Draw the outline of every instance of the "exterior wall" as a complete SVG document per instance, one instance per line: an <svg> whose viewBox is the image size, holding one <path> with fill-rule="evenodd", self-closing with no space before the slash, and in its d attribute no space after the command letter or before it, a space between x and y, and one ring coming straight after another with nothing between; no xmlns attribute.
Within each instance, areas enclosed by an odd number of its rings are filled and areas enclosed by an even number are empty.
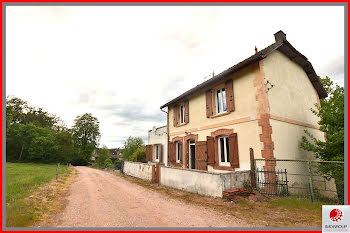
<svg viewBox="0 0 350 233"><path fill-rule="evenodd" d="M261 158L261 143L259 137L261 130L257 120L259 116L257 113L258 103L255 95L257 87L254 86L255 72L260 68L256 65L252 65L230 76L233 80L233 88L235 107L235 111L225 115L207 118L206 113L206 101L205 90L195 95L189 97L189 123L185 125L177 127L174 127L173 122L173 108L169 106L169 139L170 141L177 136L182 137L186 136L185 132L199 135L198 136L198 141L207 141L206 136L211 136L211 132L220 129L233 129L233 133L237 133L240 168L236 168L235 171L245 170L250 169L250 159L249 148L253 148L255 153L255 158ZM219 170L214 170L212 167L208 166L208 171L227 173L227 171ZM183 155L185 155L185 142L183 148ZM217 85L217 88L225 83Z"/></svg>
<svg viewBox="0 0 350 233"><path fill-rule="evenodd" d="M318 126L318 117L309 110L316 107L314 105L319 102L317 93L303 69L279 51L275 51L264 60L263 67L266 79L275 86L268 92L268 97L270 109L272 132L272 138L274 142L274 153L276 159L312 159L312 153L308 153L299 148L299 142L304 134L305 129L312 133L317 139L324 140L324 135L321 131L317 130Z"/></svg>
<svg viewBox="0 0 350 233"><path fill-rule="evenodd" d="M163 126L156 129L154 132L150 131L148 133L148 145L162 144L162 150L163 162L166 166L167 164L168 156L167 152L168 148L167 131L167 126ZM153 154L152 158L154 162L154 147L153 149Z"/></svg>
<svg viewBox="0 0 350 233"><path fill-rule="evenodd" d="M127 175L150 181L152 180L152 165L146 164L145 163L133 162L124 161L124 165L123 172Z"/></svg>
<svg viewBox="0 0 350 233"><path fill-rule="evenodd" d="M236 120L252 116L256 117L256 113L257 103L255 99L255 89L253 85L253 81L255 77L254 70L257 67L251 66L239 72L230 76L233 80L234 97L235 105L235 111L229 114L217 117L211 118L206 118L206 103L205 90L204 90L198 94L189 97L189 123L185 125L177 127L174 127L173 122L173 112L174 112L172 107L169 108L169 125L170 139L178 134L182 132L194 132L203 128L204 127L210 127L211 125L223 123L233 120ZM223 81L222 85L225 83Z"/></svg>
<svg viewBox="0 0 350 233"><path fill-rule="evenodd" d="M264 60L264 70L267 80L275 86L268 92L268 96L270 107L270 114L295 120L315 125L317 125L318 117L311 112L309 108L315 108L315 104L319 102L318 96L316 91L312 85L311 82L303 69L299 65L292 61L282 53L277 50Z"/></svg>
<svg viewBox="0 0 350 233"><path fill-rule="evenodd" d="M197 193L203 195L217 197L222 197L222 192L234 188L239 188L243 187L244 181L249 181L250 177L250 171L238 172L233 172L221 174L206 172L208 171L202 171L179 168L161 167L161 174L160 183L163 185L168 186L190 192Z"/></svg>

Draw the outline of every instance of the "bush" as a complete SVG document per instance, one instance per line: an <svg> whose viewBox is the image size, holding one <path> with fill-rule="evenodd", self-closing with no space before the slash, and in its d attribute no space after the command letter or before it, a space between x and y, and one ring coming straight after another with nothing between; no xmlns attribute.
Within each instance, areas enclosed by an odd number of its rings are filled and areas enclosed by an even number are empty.
<svg viewBox="0 0 350 233"><path fill-rule="evenodd" d="M109 158L107 158L104 162L104 167L107 168L113 168L114 166L112 160Z"/></svg>
<svg viewBox="0 0 350 233"><path fill-rule="evenodd" d="M106 159L108 159L111 155L110 151L106 148L105 147L98 150L98 156L96 160L97 163L99 167L105 167L105 163Z"/></svg>
<svg viewBox="0 0 350 233"><path fill-rule="evenodd" d="M139 147L132 155L131 157L131 161L138 162L145 162L146 154L146 149L143 145L143 147Z"/></svg>

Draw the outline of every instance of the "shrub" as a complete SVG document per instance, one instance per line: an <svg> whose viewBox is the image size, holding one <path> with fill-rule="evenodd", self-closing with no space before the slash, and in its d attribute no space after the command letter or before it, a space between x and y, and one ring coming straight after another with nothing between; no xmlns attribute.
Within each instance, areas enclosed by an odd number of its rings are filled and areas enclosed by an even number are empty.
<svg viewBox="0 0 350 233"><path fill-rule="evenodd" d="M114 166L112 160L109 158L107 158L104 162L104 167L107 168L113 168Z"/></svg>
<svg viewBox="0 0 350 233"><path fill-rule="evenodd" d="M131 161L138 162L144 162L146 157L146 149L143 145L143 147L139 147L132 155L131 157Z"/></svg>

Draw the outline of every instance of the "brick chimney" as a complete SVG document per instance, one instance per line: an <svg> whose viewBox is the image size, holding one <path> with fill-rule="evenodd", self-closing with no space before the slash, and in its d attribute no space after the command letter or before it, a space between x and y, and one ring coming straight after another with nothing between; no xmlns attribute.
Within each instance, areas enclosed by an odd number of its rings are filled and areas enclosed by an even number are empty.
<svg viewBox="0 0 350 233"><path fill-rule="evenodd" d="M278 41L285 41L286 39L286 34L282 31L281 30L279 31L274 34L275 38L276 43Z"/></svg>

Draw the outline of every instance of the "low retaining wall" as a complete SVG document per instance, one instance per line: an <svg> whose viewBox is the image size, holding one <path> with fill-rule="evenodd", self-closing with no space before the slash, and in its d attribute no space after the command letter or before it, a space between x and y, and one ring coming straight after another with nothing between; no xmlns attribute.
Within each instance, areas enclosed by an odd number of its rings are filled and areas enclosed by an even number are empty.
<svg viewBox="0 0 350 233"><path fill-rule="evenodd" d="M152 181L152 165L144 163L136 162L132 162L124 161L124 163L123 172L127 175L150 181Z"/></svg>
<svg viewBox="0 0 350 233"><path fill-rule="evenodd" d="M215 173L203 171L188 169L169 167L161 167L160 180L160 184L182 190L208 196L218 197L222 197L222 192L234 188L242 188L245 181L249 182L250 178L250 171L244 171L224 173Z"/></svg>

